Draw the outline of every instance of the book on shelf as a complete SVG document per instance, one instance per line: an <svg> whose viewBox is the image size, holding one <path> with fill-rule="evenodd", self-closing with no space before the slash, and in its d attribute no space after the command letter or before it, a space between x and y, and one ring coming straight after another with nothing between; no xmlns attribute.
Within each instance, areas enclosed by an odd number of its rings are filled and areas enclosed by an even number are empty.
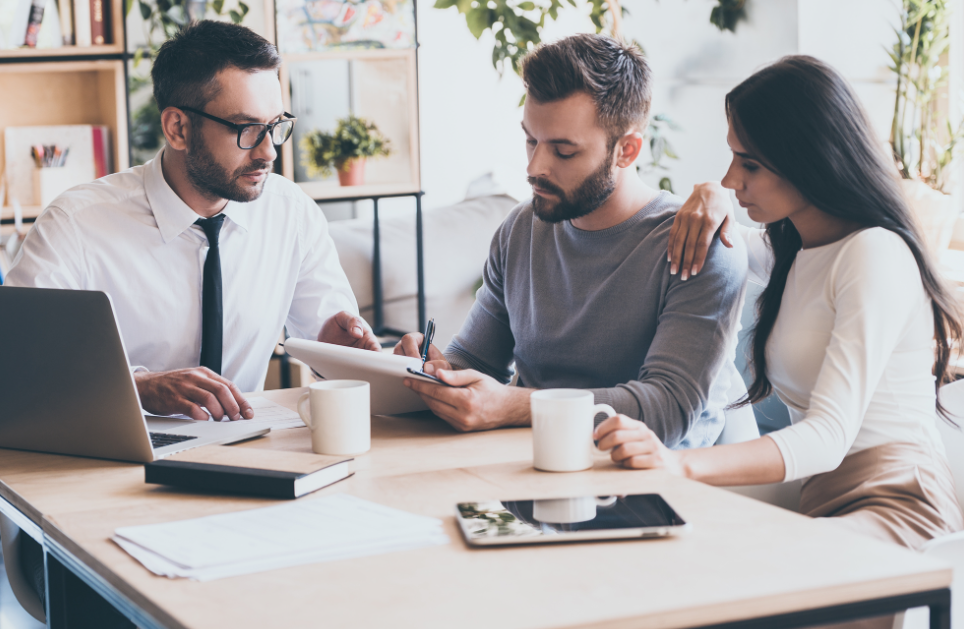
<svg viewBox="0 0 964 629"><path fill-rule="evenodd" d="M62 34L62 41L65 46L71 46L75 44L74 38L73 15L73 0L57 0Z"/></svg>
<svg viewBox="0 0 964 629"><path fill-rule="evenodd" d="M0 49L25 47L30 48L60 48L63 44L63 37L60 14L56 4L56 0L11 0L11 4L14 8L6 42L0 37Z"/></svg>
<svg viewBox="0 0 964 629"><path fill-rule="evenodd" d="M30 8L26 30L24 37L24 45L28 47L37 47L38 39L47 0L33 0Z"/></svg>
<svg viewBox="0 0 964 629"><path fill-rule="evenodd" d="M88 47L93 44L92 35L92 25L91 21L92 17L90 0L73 0L74 31L75 45L79 47Z"/></svg>
<svg viewBox="0 0 964 629"><path fill-rule="evenodd" d="M91 20L91 40L94 45L103 45L108 43L108 11L104 10L110 6L105 7L104 0L89 0L90 4ZM78 0L79 3L85 0Z"/></svg>
<svg viewBox="0 0 964 629"><path fill-rule="evenodd" d="M168 485L188 490L236 493L269 497L293 499L325 487L350 476L349 465L351 458L303 453L263 450L216 445L189 450L145 465L145 483Z"/></svg>
<svg viewBox="0 0 964 629"><path fill-rule="evenodd" d="M9 42L6 44L11 48L18 48L24 45L28 26L33 8L33 0L17 0L16 7L14 10L13 18L9 30Z"/></svg>
<svg viewBox="0 0 964 629"><path fill-rule="evenodd" d="M7 37L0 33L0 49L25 47L36 48L49 48L65 46L86 47L113 43L111 27L111 4L102 0L11 0L16 3Z"/></svg>

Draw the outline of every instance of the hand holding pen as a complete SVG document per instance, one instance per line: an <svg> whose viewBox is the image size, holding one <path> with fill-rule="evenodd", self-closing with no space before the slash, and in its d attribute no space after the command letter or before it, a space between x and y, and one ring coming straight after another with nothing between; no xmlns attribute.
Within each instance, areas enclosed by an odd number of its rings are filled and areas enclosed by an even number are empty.
<svg viewBox="0 0 964 629"><path fill-rule="evenodd" d="M435 330L434 318L428 320L423 337L421 356L423 367L428 360L429 353L429 349L434 338Z"/></svg>
<svg viewBox="0 0 964 629"><path fill-rule="evenodd" d="M440 351L432 345L435 332L435 326L434 319L430 319L427 324L423 334L414 333L406 334L394 348L394 354L415 358L419 358L422 362L422 370L428 374L434 374L437 369L451 369L451 366Z"/></svg>

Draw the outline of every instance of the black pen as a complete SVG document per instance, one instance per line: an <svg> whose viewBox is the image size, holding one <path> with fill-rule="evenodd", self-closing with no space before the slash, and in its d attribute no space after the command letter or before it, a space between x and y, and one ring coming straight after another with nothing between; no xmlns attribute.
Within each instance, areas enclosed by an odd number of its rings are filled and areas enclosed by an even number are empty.
<svg viewBox="0 0 964 629"><path fill-rule="evenodd" d="M428 359L429 348L432 342L434 336L435 330L434 318L427 322L423 338L422 355L421 357L423 366Z"/></svg>

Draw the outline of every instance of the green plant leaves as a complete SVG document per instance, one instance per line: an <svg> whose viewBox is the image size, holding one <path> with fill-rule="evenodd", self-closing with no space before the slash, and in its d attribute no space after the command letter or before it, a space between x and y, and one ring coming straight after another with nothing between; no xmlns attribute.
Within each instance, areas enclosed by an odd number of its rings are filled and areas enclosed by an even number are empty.
<svg viewBox="0 0 964 629"><path fill-rule="evenodd" d="M483 32L488 28L490 28L495 21L495 11L487 8L480 7L469 10L466 14L466 22L470 31L476 39L480 38Z"/></svg>
<svg viewBox="0 0 964 629"><path fill-rule="evenodd" d="M745 8L746 0L718 0L718 5L712 9L709 21L721 31L728 30L735 33L737 23L746 18L746 13Z"/></svg>
<svg viewBox="0 0 964 629"><path fill-rule="evenodd" d="M962 139L962 124L955 132L941 102L946 98L945 89L949 77L943 56L950 46L950 0L901 0L901 25L895 32L896 40L888 54L892 63L890 68L898 76L890 141L894 159L903 177L920 179L937 190L942 190L948 182L949 166L955 159L958 146Z"/></svg>
<svg viewBox="0 0 964 629"><path fill-rule="evenodd" d="M518 74L522 58L541 41L541 31L547 20L558 20L559 11L568 5L574 8L589 5L590 11L589 16L598 34L607 29L607 16L610 10L610 0L540 0L536 2L529 0L435 0L434 7L441 10L456 7L465 17L468 30L478 40L487 29L491 29L495 39L492 54L492 64L500 74L505 70L506 62ZM746 18L745 0L716 0L718 4L712 10L710 21L722 30L734 31L738 22ZM621 6L622 15L629 15L629 11Z"/></svg>

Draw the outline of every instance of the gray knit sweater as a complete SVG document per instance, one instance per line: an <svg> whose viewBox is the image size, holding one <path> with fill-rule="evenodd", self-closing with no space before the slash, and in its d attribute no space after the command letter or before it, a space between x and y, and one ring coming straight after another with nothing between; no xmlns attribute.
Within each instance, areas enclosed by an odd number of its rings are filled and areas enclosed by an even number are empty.
<svg viewBox="0 0 964 629"><path fill-rule="evenodd" d="M623 223L601 231L583 231L565 221L554 225L535 218L529 201L514 208L493 238L477 300L445 354L456 368L474 368L506 383L511 380L513 362L519 375L518 385L535 388L579 388L593 391L596 403L608 403L619 412L643 421L671 448L712 446L723 429L723 412L731 379L740 377L733 364L736 331L744 292L747 263L741 240L731 250L714 241L702 272L686 281L670 275L666 254L670 226L682 200L665 192Z"/></svg>

